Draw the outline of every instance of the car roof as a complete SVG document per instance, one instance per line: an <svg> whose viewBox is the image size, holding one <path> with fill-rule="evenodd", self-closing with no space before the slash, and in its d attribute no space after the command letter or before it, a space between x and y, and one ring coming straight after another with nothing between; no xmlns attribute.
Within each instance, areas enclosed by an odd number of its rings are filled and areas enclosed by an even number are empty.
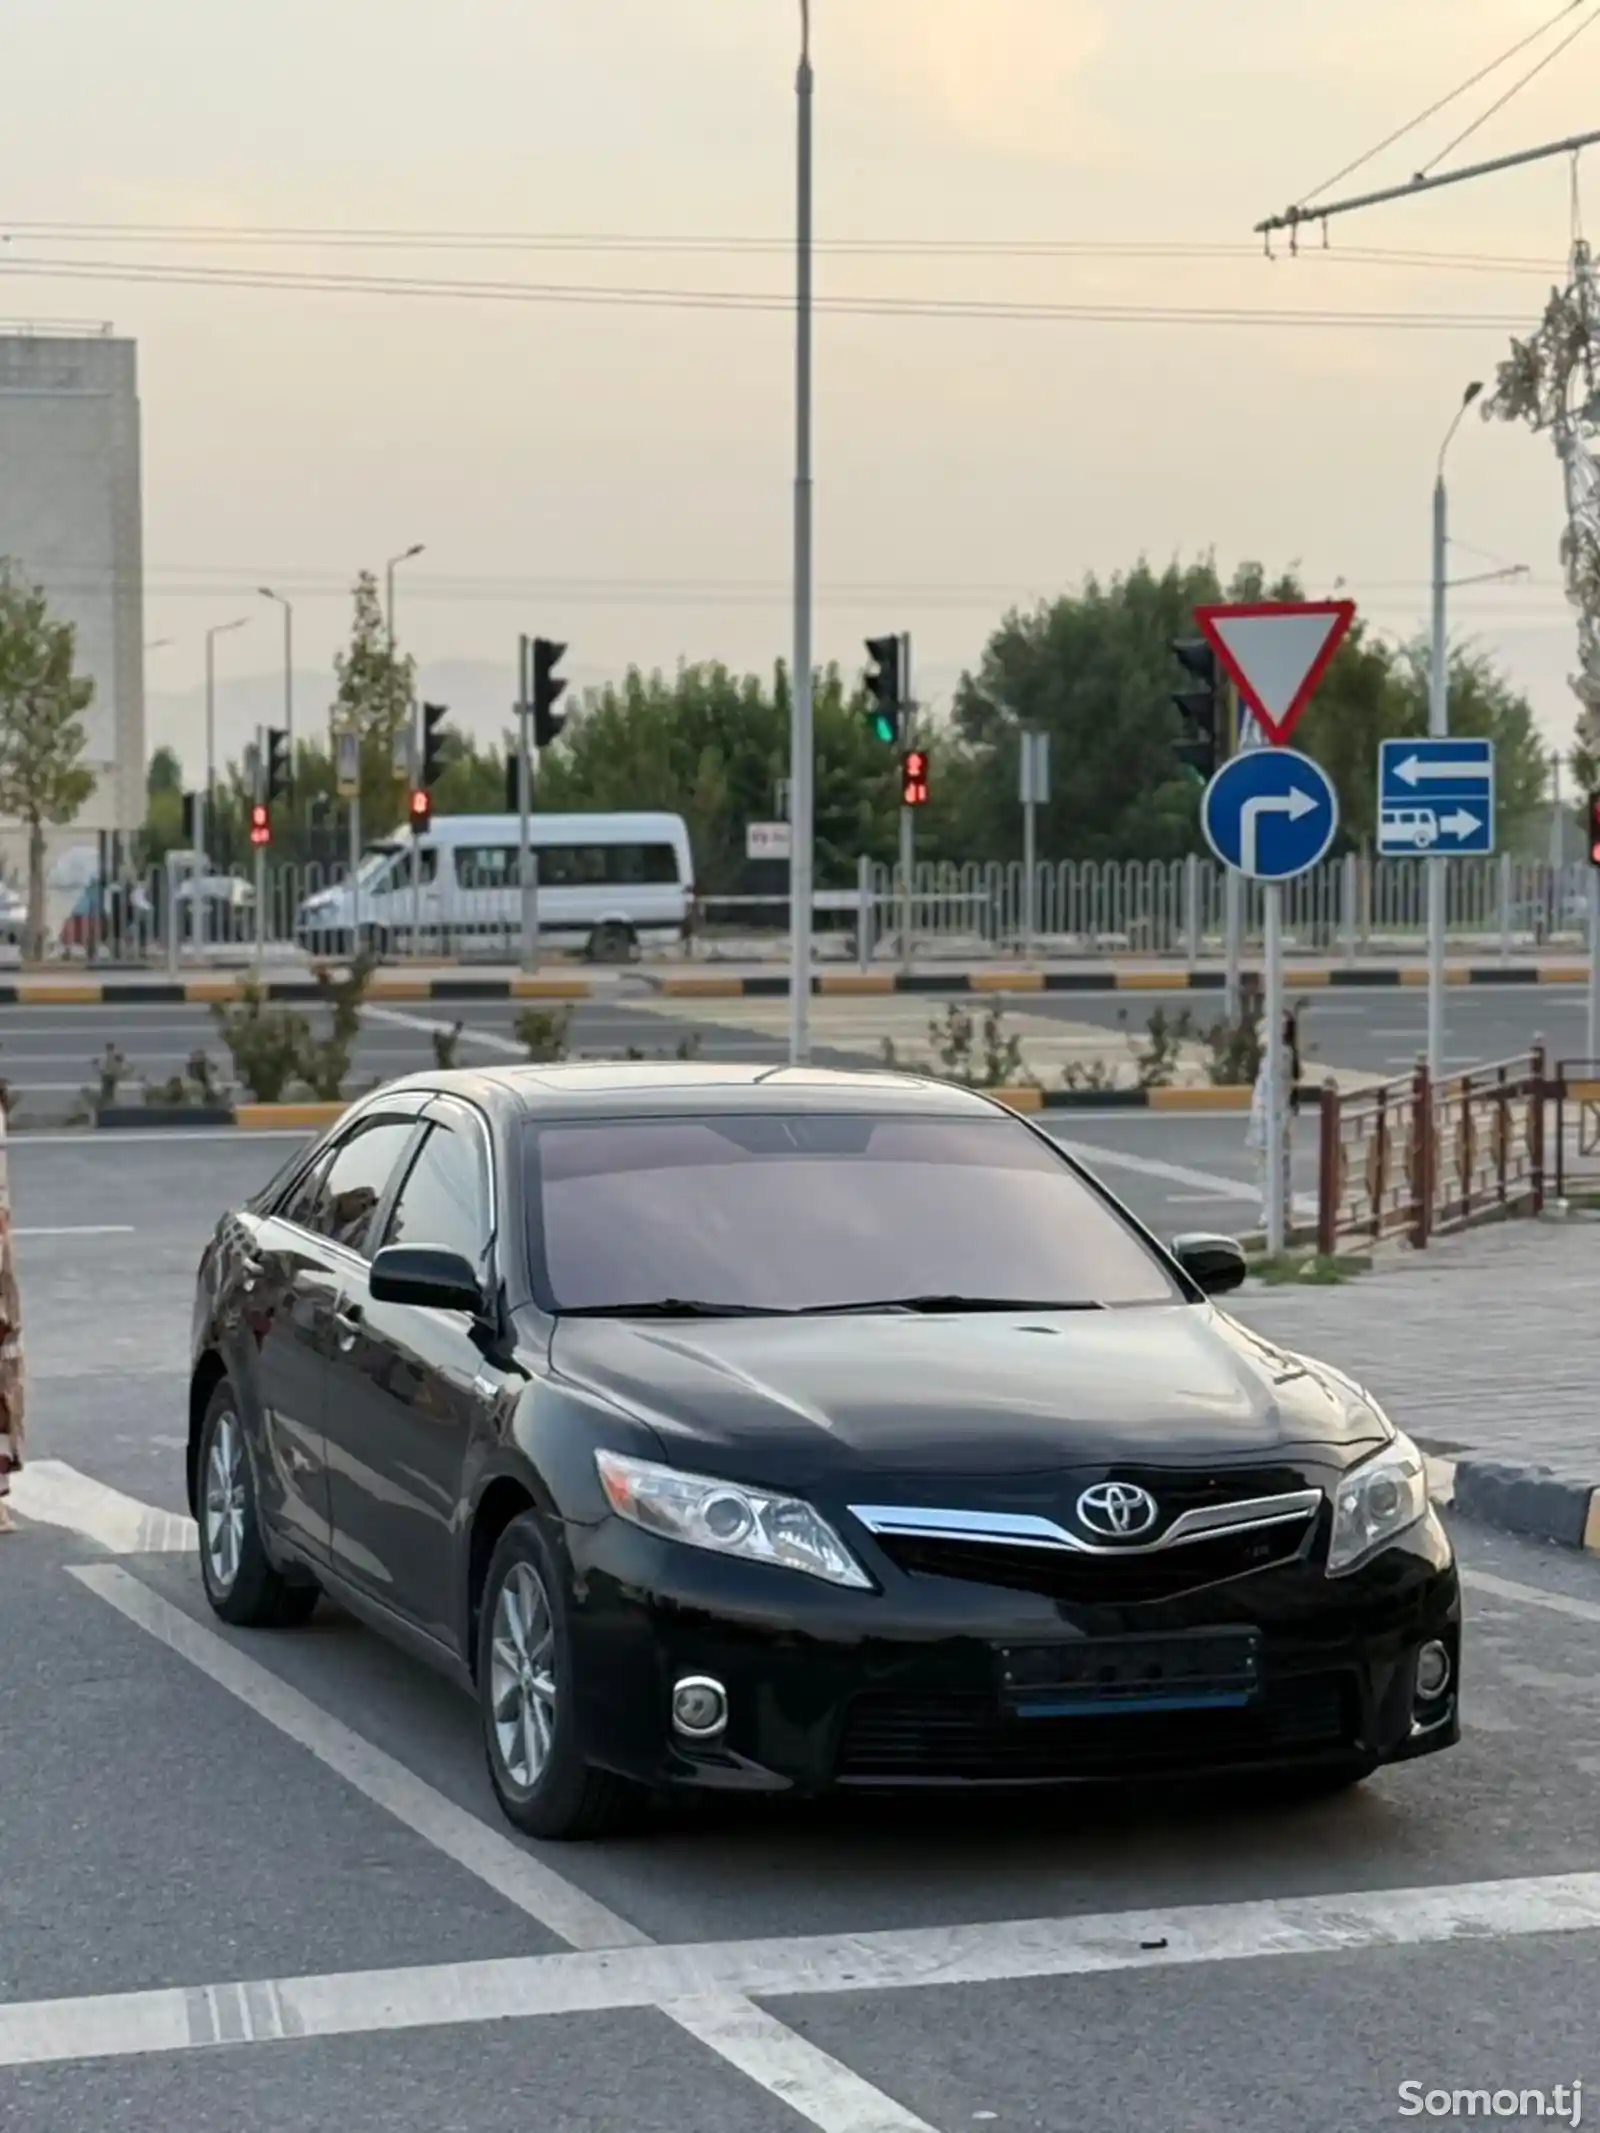
<svg viewBox="0 0 1600 2133"><path fill-rule="evenodd" d="M417 1074L387 1085L387 1090L422 1089L460 1096L497 1109L517 1111L529 1118L726 1112L874 1111L974 1117L992 1113L994 1106L970 1089L928 1077L893 1071L857 1071L734 1062L596 1061L555 1064L513 1065Z"/></svg>

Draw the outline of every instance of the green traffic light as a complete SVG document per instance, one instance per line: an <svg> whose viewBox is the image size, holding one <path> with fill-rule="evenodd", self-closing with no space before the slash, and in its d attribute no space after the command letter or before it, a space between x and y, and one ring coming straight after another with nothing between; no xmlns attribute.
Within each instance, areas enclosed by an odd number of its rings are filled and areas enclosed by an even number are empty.
<svg viewBox="0 0 1600 2133"><path fill-rule="evenodd" d="M883 713L874 716L873 729L876 737L886 743L893 742L896 737L894 722Z"/></svg>

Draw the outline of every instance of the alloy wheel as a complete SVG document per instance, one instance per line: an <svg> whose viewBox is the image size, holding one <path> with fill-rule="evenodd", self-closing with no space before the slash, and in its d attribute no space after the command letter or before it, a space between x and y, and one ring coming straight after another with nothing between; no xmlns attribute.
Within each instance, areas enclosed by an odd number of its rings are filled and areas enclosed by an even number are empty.
<svg viewBox="0 0 1600 2133"><path fill-rule="evenodd" d="M517 1787L532 1790L548 1765L553 1744L557 1704L554 1621L543 1582L531 1564L516 1561L509 1570L495 1603L490 1660L491 1709L497 1750L506 1774Z"/></svg>
<svg viewBox="0 0 1600 2133"><path fill-rule="evenodd" d="M216 1419L211 1438L205 1482L203 1525L208 1564L218 1590L229 1592L238 1576L244 1543L246 1511L246 1483L242 1440L237 1416L225 1409Z"/></svg>

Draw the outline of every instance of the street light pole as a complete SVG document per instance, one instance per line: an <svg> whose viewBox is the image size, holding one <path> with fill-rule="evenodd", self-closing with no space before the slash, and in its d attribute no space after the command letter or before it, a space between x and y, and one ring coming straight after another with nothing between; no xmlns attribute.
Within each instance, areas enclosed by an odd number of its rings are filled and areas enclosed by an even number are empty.
<svg viewBox="0 0 1600 2133"><path fill-rule="evenodd" d="M791 849L790 870L791 948L790 997L790 1061L798 1066L810 1058L809 1003L812 959L814 792L812 672L812 144L814 80L810 54L810 0L800 0L801 51L797 76L797 230L795 376L794 585L790 800Z"/></svg>
<svg viewBox="0 0 1600 2133"><path fill-rule="evenodd" d="M215 638L244 627L248 618L239 618L226 624L209 627L205 634L205 676L206 686L205 719L206 767L204 803L204 834L200 840L203 849L211 829L216 787L215 692Z"/></svg>
<svg viewBox="0 0 1600 2133"><path fill-rule="evenodd" d="M1439 450L1433 496L1432 529L1432 620L1429 681L1429 736L1436 739L1449 736L1447 599L1448 507L1444 471L1446 454L1464 415L1483 390L1480 381L1469 383ZM1428 967L1427 1056L1431 1083L1437 1088L1443 1078L1444 1044L1445 950L1447 911L1448 859L1441 854L1427 857Z"/></svg>
<svg viewBox="0 0 1600 2133"><path fill-rule="evenodd" d="M398 566L424 553L425 544L416 543L399 555L390 559L386 565L386 591L385 622L389 650L392 657L396 646L395 613L395 573Z"/></svg>
<svg viewBox="0 0 1600 2133"><path fill-rule="evenodd" d="M261 596L277 604L282 609L284 628L284 719L289 763L293 765L294 722L293 699L293 609L288 599L271 588L261 587L259 591Z"/></svg>

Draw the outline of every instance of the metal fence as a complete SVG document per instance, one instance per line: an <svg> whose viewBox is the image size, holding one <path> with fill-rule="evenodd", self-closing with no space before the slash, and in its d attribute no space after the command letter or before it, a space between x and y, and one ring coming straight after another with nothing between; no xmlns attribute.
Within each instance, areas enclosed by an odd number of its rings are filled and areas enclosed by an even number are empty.
<svg viewBox="0 0 1600 2133"><path fill-rule="evenodd" d="M906 881L896 869L862 860L854 887L821 889L816 900L818 954L860 962L946 955L1159 956L1193 963L1223 950L1227 893L1225 871L1209 858L1168 862L1057 862L1036 868L1031 893L1019 863L923 864ZM344 887L346 868L268 864L259 915L255 879L245 873L156 871L85 889L51 927L50 955L160 962L258 951L264 956L349 949L337 926L315 925L307 907L319 893ZM1289 949L1355 961L1367 954L1422 954L1426 927L1425 865L1420 859L1364 860L1350 855L1284 885L1284 934ZM1456 949L1503 957L1549 947L1587 945L1588 866L1560 867L1503 858L1447 861L1447 929ZM451 888L426 923L411 922L404 890L387 898L381 923L355 899L362 938L395 959L456 954L502 960L518 952L518 916L504 891ZM789 926L786 895L698 897L692 913L691 950L703 956L780 953ZM543 929L568 945L603 954L632 953L638 944L614 933L608 942L564 918L558 887L542 902ZM1260 887L1240 883L1242 937L1247 952L1259 947L1264 927Z"/></svg>
<svg viewBox="0 0 1600 2133"><path fill-rule="evenodd" d="M1559 1085L1548 1083L1544 1049L1535 1046L1529 1054L1433 1082L1423 1062L1412 1075L1348 1095L1331 1082L1321 1090L1316 1246L1330 1256L1346 1245L1403 1237L1420 1249L1431 1237L1510 1214L1542 1212L1546 1190L1548 1101Z"/></svg>

